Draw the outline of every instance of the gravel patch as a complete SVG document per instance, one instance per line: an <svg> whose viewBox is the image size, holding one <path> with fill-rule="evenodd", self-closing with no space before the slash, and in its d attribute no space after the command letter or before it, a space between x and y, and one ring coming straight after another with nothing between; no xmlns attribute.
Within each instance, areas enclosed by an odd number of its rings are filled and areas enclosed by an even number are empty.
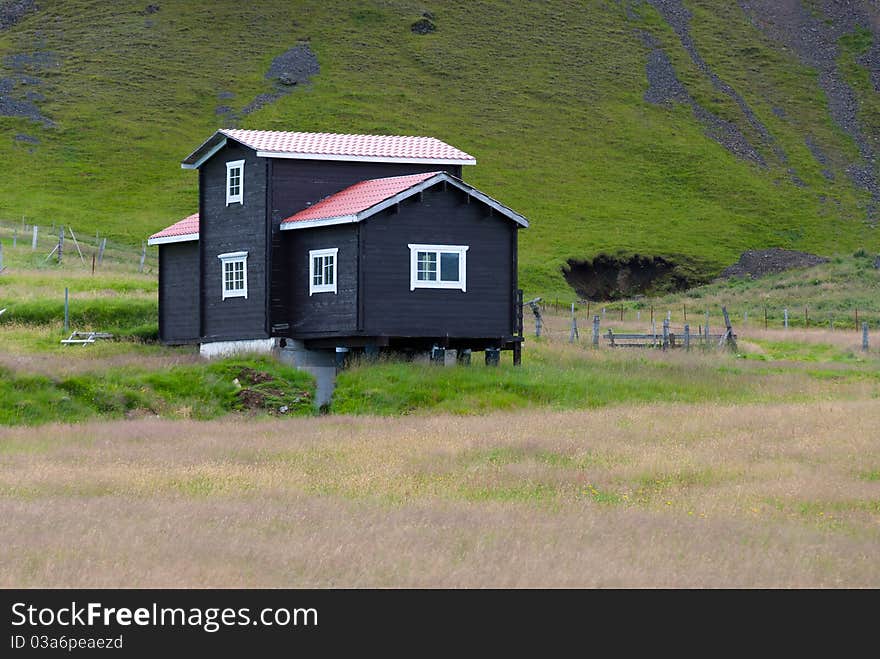
<svg viewBox="0 0 880 659"><path fill-rule="evenodd" d="M855 92L843 78L837 66L839 51L837 43L841 37L861 28L870 30L874 36L874 46L859 60L871 70L871 78L876 90L880 87L880 69L877 65L880 60L880 9L868 2L842 2L838 0L818 0L814 6L819 13L808 11L804 5L796 0L739 0L739 4L752 23L770 39L792 50L803 63L818 70L819 85L825 93L832 120L857 143L862 162L851 164L846 170L854 184L871 192L875 206L869 210L869 217L876 219L877 207L880 202L880 187L874 167L876 154L858 118L859 103Z"/></svg>
<svg viewBox="0 0 880 659"><path fill-rule="evenodd" d="M258 95L237 112L226 104L218 105L215 109L216 114L223 117L225 127L235 127L241 118L248 115L277 100L290 92L298 85L309 82L312 76L318 74L320 69L316 56L307 44L297 44L274 59L264 77L273 83L273 90ZM226 90L217 92L217 100L228 100L236 95Z"/></svg>
<svg viewBox="0 0 880 659"><path fill-rule="evenodd" d="M763 145L771 149L775 156L787 169L793 181L800 186L804 185L789 165L787 156L764 123L760 121L745 99L732 86L721 79L701 56L690 33L690 22L692 15L683 4L681 0L645 0L657 10L678 36L681 43L695 65L710 81L715 89L732 99L737 105L749 123L760 136ZM757 154L758 150L743 137L749 149L744 149L738 138L733 142L726 142L733 136L742 133L738 128L733 132L730 122L722 122L729 125L714 125L715 139L724 140L723 144L736 154L742 157L744 152Z"/></svg>
<svg viewBox="0 0 880 659"><path fill-rule="evenodd" d="M670 59L653 36L645 32L642 37L646 44L652 49L648 56L646 67L648 86L643 99L652 104L665 104L673 102L690 105L696 118L704 125L707 135L738 157L765 166L766 164L762 156L752 145L736 124L722 119L696 102L678 78Z"/></svg>
<svg viewBox="0 0 880 659"><path fill-rule="evenodd" d="M435 32L437 28L432 19L433 15L425 15L411 25L411 31L416 34L421 35L426 35Z"/></svg>
<svg viewBox="0 0 880 659"><path fill-rule="evenodd" d="M17 141L35 145L40 143L39 139L33 136L21 133L15 135L13 139Z"/></svg>
<svg viewBox="0 0 880 659"><path fill-rule="evenodd" d="M33 84L33 79L22 80L17 76L0 78L0 116L15 117L22 117L51 127L55 123L43 115L33 101L38 98L34 94L41 96L38 92L28 91L23 95L19 93L19 86ZM29 95L33 100L27 100Z"/></svg>
<svg viewBox="0 0 880 659"><path fill-rule="evenodd" d="M722 271L720 278L742 277L755 278L796 268L803 268L815 266L828 261L828 259L812 254L793 250L787 250L779 248L773 248L762 250L750 250L743 253L737 263L730 266Z"/></svg>
<svg viewBox="0 0 880 659"><path fill-rule="evenodd" d="M816 161L825 167L821 172L824 177L829 180L834 180L834 173L828 168L829 160L825 153L821 149L813 137L809 135L805 137L805 143Z"/></svg>
<svg viewBox="0 0 880 659"><path fill-rule="evenodd" d="M33 88L44 84L43 80L35 75L60 66L60 58L57 53L49 51L37 51L29 53L16 53L8 55L2 59L3 68L14 73L0 79L0 116L23 117L52 127L55 123L43 114L36 104L46 100L45 95Z"/></svg>
<svg viewBox="0 0 880 659"><path fill-rule="evenodd" d="M19 53L6 56L3 61L4 66L18 72L28 71L37 72L43 71L60 65L59 58L56 53L48 51L43 52L23 53Z"/></svg>
<svg viewBox="0 0 880 659"><path fill-rule="evenodd" d="M4 2L0 2L0 30L6 29L16 24L28 14L36 12L39 8L34 0L7 0Z"/></svg>
<svg viewBox="0 0 880 659"><path fill-rule="evenodd" d="M320 69L317 58L307 44L300 44L293 47L273 60L265 77L284 86L290 86L302 83L308 82L311 77L319 73Z"/></svg>

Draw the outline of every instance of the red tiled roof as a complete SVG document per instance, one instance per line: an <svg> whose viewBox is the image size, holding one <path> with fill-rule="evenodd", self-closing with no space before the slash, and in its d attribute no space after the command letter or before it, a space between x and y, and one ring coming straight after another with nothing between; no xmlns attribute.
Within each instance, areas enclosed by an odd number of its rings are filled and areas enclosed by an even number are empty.
<svg viewBox="0 0 880 659"><path fill-rule="evenodd" d="M258 151L309 156L376 158L455 161L465 164L475 164L475 159L470 155L442 141L432 137L369 135L228 129L222 129L220 133Z"/></svg>
<svg viewBox="0 0 880 659"><path fill-rule="evenodd" d="M282 221L281 225L310 220L324 220L355 215L441 173L439 171L419 174L373 179L362 181L328 197Z"/></svg>
<svg viewBox="0 0 880 659"><path fill-rule="evenodd" d="M150 236L149 240L191 235L198 235L199 231L199 213L195 213Z"/></svg>

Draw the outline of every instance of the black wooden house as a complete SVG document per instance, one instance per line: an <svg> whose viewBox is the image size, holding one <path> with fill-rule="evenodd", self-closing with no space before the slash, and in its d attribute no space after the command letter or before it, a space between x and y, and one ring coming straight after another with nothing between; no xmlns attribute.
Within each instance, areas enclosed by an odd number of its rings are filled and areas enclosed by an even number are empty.
<svg viewBox="0 0 880 659"><path fill-rule="evenodd" d="M437 345L461 349L512 348L517 362L521 337L521 299L517 286L517 232L528 224L525 218L462 181L462 168L476 163L473 157L434 138L328 134L220 129L183 161L182 168L199 170L199 212L151 236L148 243L159 246L159 325L161 339L167 344L199 343L205 355L241 350L269 350L295 339L308 349L382 348L421 350Z"/></svg>

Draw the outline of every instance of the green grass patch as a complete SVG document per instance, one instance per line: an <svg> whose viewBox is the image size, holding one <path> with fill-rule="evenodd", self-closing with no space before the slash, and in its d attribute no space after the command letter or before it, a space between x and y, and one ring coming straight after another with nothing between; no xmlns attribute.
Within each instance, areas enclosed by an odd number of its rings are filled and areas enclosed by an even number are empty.
<svg viewBox="0 0 880 659"><path fill-rule="evenodd" d="M716 365L669 363L629 355L591 358L588 352L556 354L551 350L537 346L526 350L522 367L503 364L496 368L480 366L446 368L417 363L397 362L390 360L355 367L340 374L331 407L334 413L394 415L425 411L476 414L489 411L541 407L564 409L594 408L625 402L662 402L739 401L751 399L754 380L748 376L718 373Z"/></svg>
<svg viewBox="0 0 880 659"><path fill-rule="evenodd" d="M54 421L75 422L97 417L118 418L128 415L152 414L174 418L212 419L236 411L258 414L278 414L282 405L287 406L286 415L313 415L314 384L309 375L267 358L224 360L202 364L176 366L162 371L150 371L130 367L113 369L100 373L87 373L57 378L24 375L0 368L0 398L5 402L0 408L0 425L33 425Z"/></svg>

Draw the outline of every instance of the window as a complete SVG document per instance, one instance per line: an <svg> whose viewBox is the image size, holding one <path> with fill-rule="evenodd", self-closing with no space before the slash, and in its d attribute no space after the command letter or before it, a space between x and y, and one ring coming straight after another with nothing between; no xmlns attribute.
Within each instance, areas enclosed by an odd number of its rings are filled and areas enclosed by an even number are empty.
<svg viewBox="0 0 880 659"><path fill-rule="evenodd" d="M247 298L247 252L243 251L217 255L221 262L222 286L222 299L237 297L242 297Z"/></svg>
<svg viewBox="0 0 880 659"><path fill-rule="evenodd" d="M244 160L239 160L226 163L227 172L226 195L226 204L227 206L233 203L238 203L243 204L243 180Z"/></svg>
<svg viewBox="0 0 880 659"><path fill-rule="evenodd" d="M418 288L438 288L457 289L466 292L466 253L469 247L465 246L409 244L411 255L411 290Z"/></svg>
<svg viewBox="0 0 880 659"><path fill-rule="evenodd" d="M338 248L314 250L309 251L310 270L309 275L309 294L328 292L337 293L336 274L336 264L335 264Z"/></svg>

